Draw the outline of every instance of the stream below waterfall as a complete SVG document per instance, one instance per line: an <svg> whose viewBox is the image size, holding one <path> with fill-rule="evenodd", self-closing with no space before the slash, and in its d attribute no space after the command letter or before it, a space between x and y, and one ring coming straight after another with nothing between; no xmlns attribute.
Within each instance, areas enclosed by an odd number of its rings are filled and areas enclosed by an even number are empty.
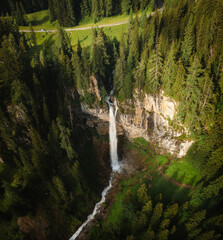
<svg viewBox="0 0 223 240"><path fill-rule="evenodd" d="M117 143L116 121L117 110L118 110L116 99L114 99L114 103L110 102L110 97L107 97L106 103L107 102L109 106L109 135L110 151L110 155L112 171L109 182L109 186L105 187L101 195L102 196L100 201L96 204L93 211L87 218L87 219L79 228L73 235L69 240L73 240L77 238L87 224L91 222L95 218L96 214L100 212L101 205L105 202L105 198L109 190L112 188L113 184L114 172L119 171L121 166L119 162L118 163Z"/></svg>

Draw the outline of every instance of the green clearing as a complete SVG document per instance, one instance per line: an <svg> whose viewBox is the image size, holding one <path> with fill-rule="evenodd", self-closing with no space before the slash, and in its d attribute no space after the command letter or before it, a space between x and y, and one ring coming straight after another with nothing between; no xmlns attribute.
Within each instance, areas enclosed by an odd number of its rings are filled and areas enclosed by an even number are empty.
<svg viewBox="0 0 223 240"><path fill-rule="evenodd" d="M199 169L195 167L185 159L180 159L182 160L172 160L171 164L168 167L165 172L169 177L177 181L185 184L189 184L194 186L201 178L201 174Z"/></svg>
<svg viewBox="0 0 223 240"><path fill-rule="evenodd" d="M38 12L27 14L25 18L28 24L30 24L31 23L34 30L39 30L43 28L45 28L45 30L52 30L57 29L58 23L58 21L51 23L50 22L49 10L43 10ZM118 15L101 19L101 20L96 23L93 22L93 18L91 17L87 18L82 21L75 27L71 27L71 29L76 29L86 27L96 27L100 25L112 24L116 24L122 22L128 21L129 17L129 15L121 14L123 15ZM29 30L29 26L20 26L19 29L22 30ZM150 8L146 13L149 14L152 12ZM138 16L140 17L142 13L143 12L138 12ZM133 13L133 17L137 16Z"/></svg>
<svg viewBox="0 0 223 240"><path fill-rule="evenodd" d="M154 153L154 151L150 148L151 144L147 142L144 138L138 138L133 140L133 144L128 146L129 147L134 149L138 151L143 156L145 156L145 164L152 163L150 167L152 166L151 170L155 170L157 167L155 159L156 158L158 162L159 166L166 165L168 165L168 167L164 168L165 172L166 175L180 183L182 183L194 186L201 178L201 173L198 167L196 167L186 159L185 158L181 159L172 159L170 163L169 158L168 160L169 154L163 155L159 155ZM149 156L148 152L151 152L152 156ZM142 149L144 148L145 150Z"/></svg>
<svg viewBox="0 0 223 240"><path fill-rule="evenodd" d="M71 38L71 43L74 48L77 46L78 39L79 39L82 47L86 47L91 45L92 41L92 29L88 29L90 30L86 30L72 31L67 33L70 34ZM122 32L123 33L127 32L128 26L128 24L124 24L119 26L107 27L103 28L104 31L106 35L107 35L111 38L116 37L118 41L119 40L121 39Z"/></svg>
<svg viewBox="0 0 223 240"><path fill-rule="evenodd" d="M57 29L58 23L57 21L50 23L49 12L48 10L41 11L26 15L26 20L29 25L31 23L34 30L39 30L43 28L46 30L52 30ZM79 39L82 47L87 47L91 45L92 41L92 29L87 29L85 30L67 31L68 34L71 40L71 44L75 49L77 45ZM129 17L130 16L122 14L123 15L119 15L101 19L101 20L94 25L92 17L84 20L78 24L80 25L70 29L77 29L85 27L96 27L100 25L108 24L112 24L119 23L124 21L128 21ZM105 34L112 38L116 37L119 42L123 33L127 33L128 29L128 23L119 25L107 27L103 27ZM55 39L55 32L51 33L36 32L37 39L37 43L38 47L33 47L32 52L37 51L44 42L45 44L50 38L53 42ZM31 28L28 26L19 26L20 30L28 30ZM151 10L147 10L147 14L151 14ZM138 14L139 18L142 13L139 12ZM30 33L24 33L28 35ZM134 18L136 15L134 13Z"/></svg>
<svg viewBox="0 0 223 240"><path fill-rule="evenodd" d="M164 155L159 155L156 157L159 165L164 165L169 163L169 162L168 158Z"/></svg>
<svg viewBox="0 0 223 240"><path fill-rule="evenodd" d="M67 32L71 40L71 44L74 49L76 49L78 41L78 38L80 42L82 47L87 47L91 45L92 41L92 29L88 29L90 30L83 30ZM128 24L124 24L119 26L107 27L103 28L105 34L112 38L116 37L118 41L121 39L121 35L124 33L126 33L128 28ZM55 40L55 34L57 33L41 33L37 32L36 34L37 38L37 45L40 46L44 43L48 42L50 40L48 39ZM31 33L26 33L24 34L28 35Z"/></svg>
<svg viewBox="0 0 223 240"><path fill-rule="evenodd" d="M126 213L123 204L123 200L126 193L130 188L133 196L137 196L137 191L141 184L145 183L147 187L148 193L154 199L160 192L162 195L162 201L166 203L178 201L176 202L184 202L187 197L189 193L189 189L179 187L172 183L167 181L160 175L156 172L154 172L156 166L155 162L153 158L149 158L145 160L152 163L146 167L146 170L140 172L128 178L121 181L119 185L120 192L116 195L115 200L110 209L109 208L109 213L106 221L110 226L110 224L115 226L117 222L121 219L123 215L130 214L132 213ZM139 154L142 154L141 150Z"/></svg>

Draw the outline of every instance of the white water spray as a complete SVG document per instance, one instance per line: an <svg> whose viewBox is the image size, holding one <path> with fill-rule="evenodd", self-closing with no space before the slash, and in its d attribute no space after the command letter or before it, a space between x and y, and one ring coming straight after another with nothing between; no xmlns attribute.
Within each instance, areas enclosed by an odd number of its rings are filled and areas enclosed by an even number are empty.
<svg viewBox="0 0 223 240"><path fill-rule="evenodd" d="M117 105L116 100L114 100L114 104L109 101L109 96L106 101L108 103L109 107L109 129L110 149L110 154L112 170L114 172L119 170L120 169L120 165L118 161L117 146L117 142L116 123L116 117L118 108ZM109 181L109 185L103 190L101 199L98 203L97 202L93 211L87 218L87 219L79 228L70 239L71 240L75 240L79 235L85 226L94 219L96 214L100 212L100 208L103 203L105 202L105 198L108 191L111 189L113 180L113 173L112 173Z"/></svg>
<svg viewBox="0 0 223 240"><path fill-rule="evenodd" d="M110 154L112 170L115 171L117 171L120 167L118 160L117 147L117 140L116 123L116 117L118 108L117 105L116 100L114 100L114 104L113 104L108 101L109 107L109 131L110 149ZM115 107L115 111L114 109Z"/></svg>

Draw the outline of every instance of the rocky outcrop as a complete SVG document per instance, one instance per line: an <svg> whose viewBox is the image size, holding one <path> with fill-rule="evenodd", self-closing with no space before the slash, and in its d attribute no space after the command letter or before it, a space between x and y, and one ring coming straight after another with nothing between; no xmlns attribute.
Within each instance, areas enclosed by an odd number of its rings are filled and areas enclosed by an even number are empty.
<svg viewBox="0 0 223 240"><path fill-rule="evenodd" d="M140 137L143 137L147 140L159 146L161 151L170 153L179 157L183 157L193 142L193 141L181 137L188 135L187 129L178 123L177 125L175 122L175 128L172 126L175 121L176 110L177 108L177 103L173 100L167 97L162 92L159 94L139 96L135 95L133 100L123 103L119 103L119 110L117 118L118 125L118 129L122 129L124 131L118 131L120 135L124 132L129 139ZM88 108L82 103L82 111L86 113L90 116L93 116L107 123L109 120L108 108L97 108L95 105L94 108ZM105 129L105 125L102 127Z"/></svg>
<svg viewBox="0 0 223 240"><path fill-rule="evenodd" d="M101 101L101 97L100 92L98 85L98 82L94 76L90 76L90 91L91 93L96 95L98 100Z"/></svg>

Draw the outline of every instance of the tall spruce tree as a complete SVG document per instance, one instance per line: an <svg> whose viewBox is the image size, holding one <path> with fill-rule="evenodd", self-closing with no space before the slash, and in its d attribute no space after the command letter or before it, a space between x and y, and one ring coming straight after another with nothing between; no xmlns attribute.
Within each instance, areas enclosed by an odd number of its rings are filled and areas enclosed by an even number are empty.
<svg viewBox="0 0 223 240"><path fill-rule="evenodd" d="M67 24L64 26L74 26L76 24L74 12L73 5L73 1L71 0L67 0L66 4L66 8L67 12L66 10L67 18Z"/></svg>
<svg viewBox="0 0 223 240"><path fill-rule="evenodd" d="M99 20L100 16L100 4L99 0L92 0L92 11L94 22L95 23Z"/></svg>
<svg viewBox="0 0 223 240"><path fill-rule="evenodd" d="M200 83L203 82L204 78L204 72L201 64L199 59L196 55L193 60L192 58L191 61L191 65L188 70L189 72L187 76L185 89L184 96L181 103L180 102L179 110L180 116L183 116L184 122L189 126L191 130L200 129L200 125L201 123L199 115L199 108L202 97L202 90L200 87Z"/></svg>
<svg viewBox="0 0 223 240"><path fill-rule="evenodd" d="M122 13L124 13L129 14L131 7L132 7L131 2L130 0L122 0L121 5L122 9Z"/></svg>
<svg viewBox="0 0 223 240"><path fill-rule="evenodd" d="M184 40L182 41L181 48L181 57L183 62L187 67L189 64L191 55L192 55L195 49L195 42L194 25L194 18L192 14L191 15L187 24L184 35Z"/></svg>
<svg viewBox="0 0 223 240"><path fill-rule="evenodd" d="M175 81L176 77L177 66L175 62L175 43L173 42L168 54L168 55L164 63L163 69L163 75L162 80L164 88L165 93L170 96L173 96L173 92L172 87Z"/></svg>
<svg viewBox="0 0 223 240"><path fill-rule="evenodd" d="M108 17L112 15L113 5L113 1L111 0L106 0L105 3L105 12L106 12L105 16Z"/></svg>
<svg viewBox="0 0 223 240"><path fill-rule="evenodd" d="M55 1L53 0L48 0L49 8L50 17L50 21L51 23L55 21L56 19L55 5Z"/></svg>
<svg viewBox="0 0 223 240"><path fill-rule="evenodd" d="M149 60L147 66L147 80L145 83L145 92L147 93L158 92L159 88L161 84L161 79L163 67L163 59L160 52L159 45L158 45L156 49L150 55Z"/></svg>
<svg viewBox="0 0 223 240"><path fill-rule="evenodd" d="M183 90L185 85L186 71L182 63L181 59L178 60L176 67L176 78L174 82L172 87L172 91L173 95L172 95L176 100L181 101L182 97L182 92Z"/></svg>

